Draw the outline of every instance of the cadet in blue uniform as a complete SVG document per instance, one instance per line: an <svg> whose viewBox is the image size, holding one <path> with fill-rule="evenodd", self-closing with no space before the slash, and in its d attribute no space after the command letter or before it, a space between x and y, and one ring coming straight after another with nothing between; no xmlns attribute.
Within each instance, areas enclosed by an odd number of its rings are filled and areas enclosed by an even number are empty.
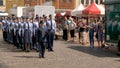
<svg viewBox="0 0 120 68"><path fill-rule="evenodd" d="M20 18L19 21L20 22L19 25L19 42L21 46L20 46L23 51L25 50L24 41L24 21L23 20L25 19Z"/></svg>
<svg viewBox="0 0 120 68"><path fill-rule="evenodd" d="M10 27L11 31L11 40L14 45L14 18L11 22L11 29Z"/></svg>
<svg viewBox="0 0 120 68"><path fill-rule="evenodd" d="M3 17L2 24L3 37L6 42L7 40L7 29L6 31L7 27L7 17Z"/></svg>
<svg viewBox="0 0 120 68"><path fill-rule="evenodd" d="M56 24L55 20L52 19L52 15L49 15L49 19L46 24L47 28L47 33L48 33L47 37L48 47L48 51L53 51L53 44L54 38L54 34L56 30Z"/></svg>
<svg viewBox="0 0 120 68"><path fill-rule="evenodd" d="M10 23L8 18L6 25L7 27L6 26L7 35L7 39L6 37L7 42L11 43L10 42L10 30L9 32L10 28Z"/></svg>
<svg viewBox="0 0 120 68"><path fill-rule="evenodd" d="M16 17L14 25L14 44L18 49L20 47L19 42L19 37L18 39L19 34L18 29L19 31L18 21Z"/></svg>
<svg viewBox="0 0 120 68"><path fill-rule="evenodd" d="M32 23L30 23L30 19L27 19L27 23L26 21L24 27L25 25L25 29L24 33L25 31L24 35L25 43L26 52L29 52L30 46L30 45L32 42L32 31L31 33L32 29L31 31L32 27Z"/></svg>
<svg viewBox="0 0 120 68"><path fill-rule="evenodd" d="M37 28L38 30L39 25L37 19L34 19L33 22L33 32L32 41L33 49L36 49L38 51L36 38L35 35Z"/></svg>

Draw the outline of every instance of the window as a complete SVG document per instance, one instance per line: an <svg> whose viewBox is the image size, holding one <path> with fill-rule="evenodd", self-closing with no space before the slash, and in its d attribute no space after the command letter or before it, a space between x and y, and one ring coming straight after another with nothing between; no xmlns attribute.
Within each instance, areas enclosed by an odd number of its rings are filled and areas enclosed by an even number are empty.
<svg viewBox="0 0 120 68"><path fill-rule="evenodd" d="M50 0L46 0L46 2L48 1Z"/></svg>
<svg viewBox="0 0 120 68"><path fill-rule="evenodd" d="M7 1L11 1L13 0L9 0Z"/></svg>
<svg viewBox="0 0 120 68"><path fill-rule="evenodd" d="M39 0L34 0L36 2Z"/></svg>
<svg viewBox="0 0 120 68"><path fill-rule="evenodd" d="M52 0L52 2L55 2L55 0Z"/></svg>
<svg viewBox="0 0 120 68"><path fill-rule="evenodd" d="M100 0L100 4L103 4L103 0Z"/></svg>
<svg viewBox="0 0 120 68"><path fill-rule="evenodd" d="M84 4L84 0L81 0L81 3Z"/></svg>
<svg viewBox="0 0 120 68"><path fill-rule="evenodd" d="M0 6L4 5L3 4L3 0L0 0Z"/></svg>
<svg viewBox="0 0 120 68"><path fill-rule="evenodd" d="M89 5L89 0L87 0L86 3L86 5Z"/></svg>
<svg viewBox="0 0 120 68"><path fill-rule="evenodd" d="M22 0L17 0L18 2Z"/></svg>
<svg viewBox="0 0 120 68"><path fill-rule="evenodd" d="M91 0L91 3L95 1L93 0Z"/></svg>
<svg viewBox="0 0 120 68"><path fill-rule="evenodd" d="M25 7L29 7L29 4L25 4Z"/></svg>
<svg viewBox="0 0 120 68"><path fill-rule="evenodd" d="M66 0L62 0L62 3L66 3Z"/></svg>
<svg viewBox="0 0 120 68"><path fill-rule="evenodd" d="M68 0L68 3L72 3L72 0Z"/></svg>
<svg viewBox="0 0 120 68"><path fill-rule="evenodd" d="M98 4L98 0L96 0L96 4Z"/></svg>
<svg viewBox="0 0 120 68"><path fill-rule="evenodd" d="M28 0L31 2L33 0Z"/></svg>

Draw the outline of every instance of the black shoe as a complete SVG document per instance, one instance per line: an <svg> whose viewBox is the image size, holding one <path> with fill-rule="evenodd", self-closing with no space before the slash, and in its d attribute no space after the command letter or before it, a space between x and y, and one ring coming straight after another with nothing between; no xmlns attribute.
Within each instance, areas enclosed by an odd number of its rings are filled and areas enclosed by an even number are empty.
<svg viewBox="0 0 120 68"><path fill-rule="evenodd" d="M39 52L39 50L36 50L36 52Z"/></svg>
<svg viewBox="0 0 120 68"><path fill-rule="evenodd" d="M31 52L28 50L26 50L26 52Z"/></svg>
<svg viewBox="0 0 120 68"><path fill-rule="evenodd" d="M45 58L43 55L42 58Z"/></svg>
<svg viewBox="0 0 120 68"><path fill-rule="evenodd" d="M54 52L54 50L50 49L48 49L48 52Z"/></svg>
<svg viewBox="0 0 120 68"><path fill-rule="evenodd" d="M50 50L53 52L54 52L54 50Z"/></svg>
<svg viewBox="0 0 120 68"><path fill-rule="evenodd" d="M25 51L25 49L22 49L22 51Z"/></svg>

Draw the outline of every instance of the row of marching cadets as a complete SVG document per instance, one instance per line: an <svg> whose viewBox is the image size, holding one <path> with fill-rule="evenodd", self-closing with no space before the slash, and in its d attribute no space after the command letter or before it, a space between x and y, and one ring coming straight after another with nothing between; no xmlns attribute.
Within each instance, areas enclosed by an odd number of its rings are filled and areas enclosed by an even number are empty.
<svg viewBox="0 0 120 68"><path fill-rule="evenodd" d="M52 19L52 15L49 15L49 19L48 20L47 16L42 17L38 18L15 18L11 19L6 17L3 18L2 23L3 37L5 41L13 44L19 49L23 49L21 50L24 51L28 52L33 49L36 49L34 50L39 51L39 56L40 58L44 58L45 48L45 47L47 48L49 52L53 52L53 46L54 36L56 29L56 24L54 20Z"/></svg>

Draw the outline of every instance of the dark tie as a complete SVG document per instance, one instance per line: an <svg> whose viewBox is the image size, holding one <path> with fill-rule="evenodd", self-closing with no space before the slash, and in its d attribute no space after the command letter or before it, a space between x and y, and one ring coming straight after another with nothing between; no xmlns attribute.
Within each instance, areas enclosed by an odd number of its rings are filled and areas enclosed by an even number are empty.
<svg viewBox="0 0 120 68"><path fill-rule="evenodd" d="M29 29L29 23L27 21L28 27L28 31Z"/></svg>
<svg viewBox="0 0 120 68"><path fill-rule="evenodd" d="M51 31L52 29L52 19L51 21Z"/></svg>

